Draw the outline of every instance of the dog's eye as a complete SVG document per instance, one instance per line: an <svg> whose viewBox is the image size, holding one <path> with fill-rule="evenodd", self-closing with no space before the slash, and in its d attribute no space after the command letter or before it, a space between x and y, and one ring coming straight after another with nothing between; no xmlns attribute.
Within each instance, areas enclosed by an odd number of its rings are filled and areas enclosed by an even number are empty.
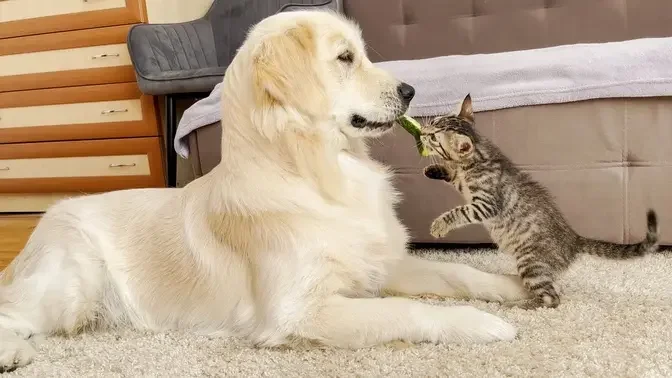
<svg viewBox="0 0 672 378"><path fill-rule="evenodd" d="M348 63L348 64L352 63L354 58L352 53L350 51L346 51L338 56L337 59L341 62Z"/></svg>

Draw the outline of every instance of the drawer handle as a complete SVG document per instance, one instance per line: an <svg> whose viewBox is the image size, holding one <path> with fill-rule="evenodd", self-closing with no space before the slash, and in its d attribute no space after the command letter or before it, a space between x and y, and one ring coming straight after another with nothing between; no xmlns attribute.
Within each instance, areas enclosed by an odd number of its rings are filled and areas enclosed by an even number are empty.
<svg viewBox="0 0 672 378"><path fill-rule="evenodd" d="M0 167L0 171L9 171L10 169L10 167ZM3 0L0 0L1 1Z"/></svg>
<svg viewBox="0 0 672 378"><path fill-rule="evenodd" d="M136 166L136 163L131 163L129 164L109 164L109 167L112 168L119 168L128 167L132 167Z"/></svg>
<svg viewBox="0 0 672 378"><path fill-rule="evenodd" d="M120 109L118 110L113 109L109 110L105 110L101 111L101 114L106 115L106 114L119 113L123 113L128 112L128 109Z"/></svg>
<svg viewBox="0 0 672 378"><path fill-rule="evenodd" d="M92 56L92 59L98 59L110 57L118 57L121 55L118 53L114 53L112 54L100 54Z"/></svg>

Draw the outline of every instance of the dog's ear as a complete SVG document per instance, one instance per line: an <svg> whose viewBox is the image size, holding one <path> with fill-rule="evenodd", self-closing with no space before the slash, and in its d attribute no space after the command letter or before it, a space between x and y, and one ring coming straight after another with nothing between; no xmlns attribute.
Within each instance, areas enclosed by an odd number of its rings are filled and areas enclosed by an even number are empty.
<svg viewBox="0 0 672 378"><path fill-rule="evenodd" d="M275 107L280 107L291 112L297 110L303 116L311 117L325 112L327 100L323 85L316 67L316 37L312 28L308 25L300 24L282 34L272 36L264 40L258 48L254 57L252 69L255 89L258 103L262 108Z"/></svg>
<svg viewBox="0 0 672 378"><path fill-rule="evenodd" d="M253 54L252 71L255 100L254 123L262 135L273 141L276 146L298 175L313 183L321 191L325 198L340 202L346 191L342 190L343 180L337 158L338 151L317 126L328 113L329 105L317 62L317 38L312 27L306 24L299 24L283 33L268 37L262 41Z"/></svg>

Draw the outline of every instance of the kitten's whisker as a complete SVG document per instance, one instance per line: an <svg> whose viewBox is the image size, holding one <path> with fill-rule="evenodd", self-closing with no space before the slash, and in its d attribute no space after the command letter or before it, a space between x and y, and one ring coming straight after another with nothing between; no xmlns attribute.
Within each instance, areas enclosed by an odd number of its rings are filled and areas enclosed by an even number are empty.
<svg viewBox="0 0 672 378"><path fill-rule="evenodd" d="M447 160L450 160L448 156L449 156L445 149L444 149L443 145L439 144L438 148L439 147L440 148L442 157Z"/></svg>
<svg viewBox="0 0 672 378"><path fill-rule="evenodd" d="M377 145L375 146L385 147L385 143L381 140L377 138L373 138L373 141L372 139L371 143Z"/></svg>

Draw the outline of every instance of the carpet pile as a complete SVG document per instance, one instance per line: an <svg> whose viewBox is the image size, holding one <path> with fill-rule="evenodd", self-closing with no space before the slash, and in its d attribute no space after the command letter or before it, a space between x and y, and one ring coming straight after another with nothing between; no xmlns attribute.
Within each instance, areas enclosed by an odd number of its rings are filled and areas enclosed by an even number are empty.
<svg viewBox="0 0 672 378"><path fill-rule="evenodd" d="M519 334L515 341L480 345L439 345L385 346L353 351L330 349L296 350L257 350L239 339L213 338L178 332L156 334L131 331L79 335L72 338L48 338L41 343L38 357L32 364L3 376L10 377L383 377L672 377L672 254L666 253L624 262L604 260L588 256L580 258L561 280L563 302L558 309L529 311L517 309L505 310L497 304L473 301L469 304L503 317L518 327ZM422 251L428 258L465 263L487 271L502 273L515 273L512 258L487 250L442 252ZM465 304L454 300L426 300L439 305Z"/></svg>

